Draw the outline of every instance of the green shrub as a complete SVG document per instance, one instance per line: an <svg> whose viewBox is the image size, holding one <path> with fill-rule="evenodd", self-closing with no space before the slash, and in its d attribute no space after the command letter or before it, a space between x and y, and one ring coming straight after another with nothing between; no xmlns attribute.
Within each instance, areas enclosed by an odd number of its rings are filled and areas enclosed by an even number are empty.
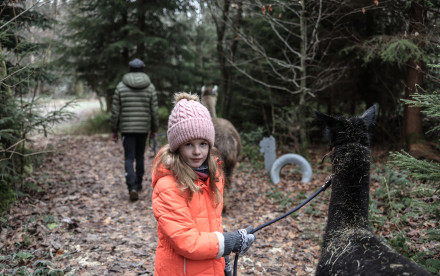
<svg viewBox="0 0 440 276"><path fill-rule="evenodd" d="M14 253L13 259L19 261L26 261L34 257L31 253L27 252L19 251L21 252L19 252L15 254Z"/></svg>
<svg viewBox="0 0 440 276"><path fill-rule="evenodd" d="M440 231L436 229L424 229L423 223L430 222L435 223L439 218L440 203L438 200L428 201L425 199L434 198L437 192L434 184L428 181L419 182L411 178L405 173L387 166L382 169L377 167L373 170L377 173L372 175L372 180L378 181L380 186L372 195L369 212L370 222L374 229L383 229L386 231L392 230L389 234L390 238L386 240L393 248L403 255L412 259L434 274L440 272L440 267L432 251L426 250L420 253L417 249L416 243L440 243ZM421 240L411 240L406 233L401 230L405 227L415 227L421 229Z"/></svg>
<svg viewBox="0 0 440 276"><path fill-rule="evenodd" d="M32 173L32 163L37 156L27 145L28 137L40 133L46 134L50 126L67 118L72 115L65 109L73 102L68 102L59 109L41 115L44 99L40 98L34 98L30 101L24 98L16 90L16 96L10 91L5 90L0 87L0 193L0 212L7 210L12 202L21 195L26 188L26 184L23 182L27 174Z"/></svg>
<svg viewBox="0 0 440 276"><path fill-rule="evenodd" d="M0 214L9 209L9 208L16 198L16 195L14 189L4 180L0 180Z"/></svg>
<svg viewBox="0 0 440 276"><path fill-rule="evenodd" d="M286 195L282 192L276 187L272 187L271 191L266 192L266 194L269 199L273 199L278 206L279 206L280 211L285 210L289 208L295 204L295 200L291 197L292 192L287 193Z"/></svg>
<svg viewBox="0 0 440 276"><path fill-rule="evenodd" d="M75 126L72 127L74 128L70 131L66 131L68 132L75 135L92 135L96 134L111 133L109 121L111 115L105 112L100 112L95 114L91 117Z"/></svg>
<svg viewBox="0 0 440 276"><path fill-rule="evenodd" d="M159 120L159 124L162 125L167 126L168 118L170 114L170 112L167 107L163 106L160 106L158 110Z"/></svg>
<svg viewBox="0 0 440 276"><path fill-rule="evenodd" d="M264 168L264 158L260 150L259 142L263 139L264 130L262 127L258 127L256 130L246 133L242 133L240 134L242 145L242 151L241 155L257 168Z"/></svg>

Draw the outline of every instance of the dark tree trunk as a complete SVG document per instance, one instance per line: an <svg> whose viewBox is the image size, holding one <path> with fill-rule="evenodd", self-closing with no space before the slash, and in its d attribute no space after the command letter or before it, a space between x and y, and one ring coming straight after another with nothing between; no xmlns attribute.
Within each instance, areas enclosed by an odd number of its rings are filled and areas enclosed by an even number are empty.
<svg viewBox="0 0 440 276"><path fill-rule="evenodd" d="M422 128L422 121L421 108L405 106L404 111L403 134L407 148L411 152L420 147L419 145L424 144L424 136ZM418 92L418 86L422 87L424 75L423 71L424 67L424 63L422 60L418 60L411 58L407 63L408 68L407 79L407 84L405 96L406 99L410 99L412 95ZM414 36L417 32L420 36L426 27L426 11L424 5L424 0L415 0L411 3L410 22L410 34ZM418 46L423 47L423 44Z"/></svg>
<svg viewBox="0 0 440 276"><path fill-rule="evenodd" d="M6 60L3 53L3 49L1 43L0 44L0 77L1 79L5 79L8 75L6 63ZM6 102L6 97L8 97L12 96L11 88L8 86L1 84L0 88L5 91L5 95L1 95L3 99L1 100L5 100L5 104Z"/></svg>
<svg viewBox="0 0 440 276"><path fill-rule="evenodd" d="M220 69L221 75L221 85L220 83L222 97L221 98L221 112L222 117L227 118L225 110L227 110L226 103L225 105L226 100L229 96L228 91L230 79L230 71L227 65L227 61L224 42L226 33L226 26L227 26L226 22L229 12L230 2L229 0L225 0L223 4L222 11L222 16L219 20L213 13L212 16L215 23L217 35L217 52Z"/></svg>
<svg viewBox="0 0 440 276"><path fill-rule="evenodd" d="M112 103L114 92L113 90L107 90L106 97L105 96L106 106L106 112L109 113L112 111Z"/></svg>
<svg viewBox="0 0 440 276"><path fill-rule="evenodd" d="M238 46L239 39L238 38L238 31L241 25L242 19L242 15L243 9L241 1L236 1L238 8L233 24L233 28L235 33L234 35L234 39L231 45L230 50L230 58L233 63ZM232 70L230 65L228 61L227 65L228 79L227 84L227 88L224 99L222 103L222 112L225 118L229 118L230 108L232 97L232 76L231 72Z"/></svg>
<svg viewBox="0 0 440 276"><path fill-rule="evenodd" d="M407 105L405 105L404 112L404 136L406 144L409 149L411 148L411 144L416 144L423 140L422 122L421 107L410 107ZM412 95L418 92L417 85L422 86L423 82L423 74L421 69L423 65L421 61L415 61L414 59L410 59L407 64L409 68L407 78L407 86L405 96L406 99L410 99Z"/></svg>
<svg viewBox="0 0 440 276"><path fill-rule="evenodd" d="M146 20L146 6L143 2L145 1L141 0L138 0L137 3L137 13L138 11L137 18L137 23L138 27L142 32L147 33L147 30L145 22ZM145 56L146 48L144 42L141 42L137 44L136 57L140 58L141 59L145 62Z"/></svg>
<svg viewBox="0 0 440 276"><path fill-rule="evenodd" d="M110 114L112 107L112 102L113 96L115 91L111 89L105 89L107 90L103 90L105 96L106 106L106 112ZM128 64L130 60L129 51L127 47L122 50L121 57L124 65L128 68ZM120 11L122 19L121 21L124 26L128 24L128 15L126 10L122 10ZM119 78L122 80L122 76L116 76ZM128 31L125 31L125 34L128 35Z"/></svg>
<svg viewBox="0 0 440 276"><path fill-rule="evenodd" d="M217 52L221 75L221 82L220 86L221 90L221 102L220 113L223 118L227 118L229 117L232 89L232 71L229 63L228 58L232 61L237 50L238 43L238 39L234 39L227 52L227 46L225 42L226 38L227 25L227 21L230 14L231 0L225 0L221 9L221 18L218 18L215 13L211 11L212 17L215 23L217 35ZM234 30L238 30L240 27L242 19L242 5L241 1L236 1L237 7L237 13L232 23Z"/></svg>

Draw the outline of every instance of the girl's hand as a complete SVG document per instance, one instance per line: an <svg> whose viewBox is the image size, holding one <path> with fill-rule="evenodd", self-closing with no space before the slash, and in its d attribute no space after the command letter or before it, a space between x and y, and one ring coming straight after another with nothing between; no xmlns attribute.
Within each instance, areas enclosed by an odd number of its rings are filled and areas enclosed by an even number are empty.
<svg viewBox="0 0 440 276"><path fill-rule="evenodd" d="M232 252L242 254L246 253L251 246L255 239L255 235L251 233L254 227L250 226L247 228L232 232L223 233L224 237L224 252L223 256L229 255Z"/></svg>

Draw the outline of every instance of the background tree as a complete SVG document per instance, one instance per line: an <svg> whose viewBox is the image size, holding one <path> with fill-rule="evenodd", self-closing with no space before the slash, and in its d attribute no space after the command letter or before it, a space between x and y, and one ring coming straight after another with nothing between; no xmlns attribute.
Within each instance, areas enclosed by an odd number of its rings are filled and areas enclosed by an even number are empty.
<svg viewBox="0 0 440 276"><path fill-rule="evenodd" d="M180 57L182 68L177 70L174 74L183 75L180 79L185 86L179 89L187 91L199 92L203 85L210 85L220 83L218 63L216 52L216 34L215 27L210 20L210 17L206 9L201 9L191 6L188 11L179 15L176 20L187 26L186 31L183 35L186 37L186 43L183 47L185 51L185 55Z"/></svg>
<svg viewBox="0 0 440 276"><path fill-rule="evenodd" d="M432 219L436 221L440 220L440 213L438 209L438 200L434 200L438 198L440 178L440 165L438 155L434 158L437 162L427 159L416 158L404 150L390 153L391 159L389 163L394 167L398 168L403 174L409 176L410 182L405 188L411 187L411 183L418 188L412 191L405 191L410 194L411 201L411 206L416 206L422 213L426 217L421 221L426 221L426 219ZM431 92L425 90L418 86L417 89L419 92L412 94L410 99L403 99L404 103L413 107L421 108L421 113L426 116L425 121L428 121L430 125L426 133L426 137L437 142L437 147L440 140L440 94L438 89ZM440 270L440 264L434 253L430 249L423 252L417 253L412 259L419 263L422 263L431 273L438 274ZM428 68L425 72L428 80L430 79L439 86L440 80L438 77L440 74L440 65L428 64ZM430 229L426 232L430 240L435 240L435 234L438 238L438 229ZM399 191L402 195L406 192Z"/></svg>
<svg viewBox="0 0 440 276"><path fill-rule="evenodd" d="M304 1L294 4L282 1L274 2L269 5L259 2L255 3L262 10L249 18L253 19L260 15L262 24L256 29L243 28L245 45L256 45L249 52L262 56L270 57L269 62L264 61L271 66L260 74L250 73L252 69L261 67L253 66L245 73L261 85L268 78L268 83L273 86L287 80L296 80L289 86L287 81L281 91L294 87L305 88L301 90L290 89L290 93L299 93L295 96L289 96L284 94L281 101L276 100L279 88L271 87L270 99L275 99L276 110L283 110L282 101L293 103L292 107L278 115L283 123L287 117L296 118L294 122L289 122L289 126L298 125L296 133L300 144L306 145L305 141L313 126L310 122L301 122L302 118L306 117L311 107L327 108L327 113L345 113L355 114L360 107L380 103L379 128L382 134L374 137L398 142L401 137L394 134L405 127L408 116L403 117L403 107L398 100L404 97L405 85L409 87L419 81L424 68L419 66L418 74L419 80L414 81L414 74L406 66L411 59L423 61L429 59L433 44L438 36L435 22L438 12L438 4L430 3L424 6L423 22L434 27L427 31L421 23L416 24L421 32L411 32L414 1L361 1L348 2L334 1ZM277 46L283 45L283 41L288 41L287 45L295 50L291 57L284 53L290 53L284 49L275 50ZM280 68L278 75L286 78L274 78L275 74L269 75L273 68ZM285 77L290 68L297 68L296 74L289 78ZM300 41L309 43L309 47L304 47L310 52L302 53ZM277 130L281 133L292 132L287 128ZM242 60L236 59L238 64L247 64ZM261 38L255 30L262 30ZM276 15L284 19L276 21ZM293 12L294 16L289 17L289 12ZM270 26L269 32L263 27ZM279 12L279 7L287 12ZM279 64L288 64L283 68ZM391 130L389 125L397 127ZM303 96L307 99L304 105ZM272 48L270 42L276 44ZM314 100L310 95L317 96ZM422 123L418 116L417 122ZM252 61L252 55L247 59Z"/></svg>
<svg viewBox="0 0 440 276"><path fill-rule="evenodd" d="M431 161L425 160L419 160L405 151L401 151L401 152L390 154L393 159L391 163L398 167L403 169L411 176L419 180L426 181L431 181L434 183L439 183L440 179L440 165ZM414 93L409 100L405 100L405 103L414 107L421 108L423 113L438 123L432 129L428 131L430 132L436 133L438 138L438 133L440 133L440 111L440 95L437 91L433 93L423 94ZM438 185L434 185L434 189L438 189Z"/></svg>
<svg viewBox="0 0 440 276"><path fill-rule="evenodd" d="M358 98L371 105L375 100L381 104L379 130L387 135L386 139L399 143L401 136L411 151L422 149L423 140L422 119L419 108L404 106L399 100L403 98L408 98L417 91L417 85L423 85L425 69L424 63L428 60L433 59L432 53L435 48L439 33L437 25L439 6L438 2L424 1L403 1L389 1L377 2L376 8L363 10L365 22L362 26L355 23L356 28L352 31L356 38L343 50L345 58L353 57L358 60L357 65L349 72L359 72L352 78L358 82ZM394 135L401 130L402 135Z"/></svg>
<svg viewBox="0 0 440 276"><path fill-rule="evenodd" d="M146 70L159 92L188 86L187 74L179 72L185 72L185 67L183 61L189 53L185 47L189 42L185 34L186 26L177 20L179 14L185 13L189 6L183 1L125 1L121 0L101 1L94 0L88 1L76 0L70 2L66 25L65 45L62 49L63 53L62 60L65 65L76 69L78 77L84 80L89 87L99 95L106 98L107 106L109 108L114 89L124 73L128 70L128 61L136 57L142 59L147 66Z"/></svg>
<svg viewBox="0 0 440 276"><path fill-rule="evenodd" d="M237 30L239 30L242 24L243 8L242 1L236 1L232 2L228 0L215 0L213 1L201 1L202 11L205 4L208 9L215 26L217 37L216 45L218 62L221 75L221 81L220 86L221 94L220 115L225 118L229 118L230 107L232 99L232 80L233 76L232 69L230 62L233 61L237 51L238 43Z"/></svg>
<svg viewBox="0 0 440 276"><path fill-rule="evenodd" d="M431 135L440 142L440 92L437 90L430 92L417 85L418 92L411 95L410 99L403 99L403 102L408 106L420 108L422 113L427 116L431 123L431 125L425 134ZM438 163L434 163L426 160L419 160L405 151L395 152L391 154L392 159L391 163L396 166L406 171L410 176L423 181L431 181L434 183L440 181L440 167ZM440 82L439 75L440 77L440 64L428 64L428 69L426 71L428 78L438 85ZM436 49L440 49L439 45ZM433 187L436 189L439 187Z"/></svg>
<svg viewBox="0 0 440 276"><path fill-rule="evenodd" d="M268 132L290 132L289 136L295 140L297 149L302 155L307 155L308 142L307 131L307 123L313 104L311 100L318 93L332 86L343 74L346 67L339 64L325 52L336 40L331 38L337 28L325 28L324 22L336 14L340 9L340 5L323 5L322 1L307 1L295 2L279 0L281 1L271 1L269 5L262 1L242 1L231 4L227 1L222 1L223 23L230 29L229 33L231 47L238 44L238 50L232 51L218 51L234 69L255 83L248 88L246 101L262 107L263 111L259 110L260 114L264 114ZM229 16L227 4L233 7L237 7L237 15ZM288 121L289 127L283 119L293 118L297 121ZM289 115L283 107L288 107L293 114ZM275 117L285 118L277 121Z"/></svg>
<svg viewBox="0 0 440 276"><path fill-rule="evenodd" d="M404 111L403 136L409 151L414 153L419 150L418 147L424 147L426 141L423 136L421 110L420 106L409 105L405 105ZM410 37L414 37L413 41L418 48L422 51L424 50L426 37L419 39L420 35L429 37L428 22L428 15L425 0L412 0L409 13L409 22L410 20L409 31ZM422 57L412 56L407 61L408 72L407 75L407 84L405 96L406 99L410 99L418 91L417 86L423 86L424 78L425 62ZM425 147L424 152L430 152L430 149Z"/></svg>

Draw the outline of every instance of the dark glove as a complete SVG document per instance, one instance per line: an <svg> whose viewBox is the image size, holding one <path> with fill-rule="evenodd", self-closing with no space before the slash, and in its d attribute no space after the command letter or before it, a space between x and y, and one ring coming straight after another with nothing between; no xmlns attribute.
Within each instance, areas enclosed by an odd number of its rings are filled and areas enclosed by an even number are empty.
<svg viewBox="0 0 440 276"><path fill-rule="evenodd" d="M255 239L255 235L250 234L254 227L250 226L245 229L241 229L237 231L223 233L225 246L224 247L224 252L223 256L227 256L232 252L236 253L243 254L250 248Z"/></svg>
<svg viewBox="0 0 440 276"><path fill-rule="evenodd" d="M224 257L225 261L225 268L224 270L225 276L233 276L232 267L229 260L229 256L226 256Z"/></svg>
<svg viewBox="0 0 440 276"><path fill-rule="evenodd" d="M113 132L112 135L112 141L117 142L118 140L118 133L117 132Z"/></svg>

